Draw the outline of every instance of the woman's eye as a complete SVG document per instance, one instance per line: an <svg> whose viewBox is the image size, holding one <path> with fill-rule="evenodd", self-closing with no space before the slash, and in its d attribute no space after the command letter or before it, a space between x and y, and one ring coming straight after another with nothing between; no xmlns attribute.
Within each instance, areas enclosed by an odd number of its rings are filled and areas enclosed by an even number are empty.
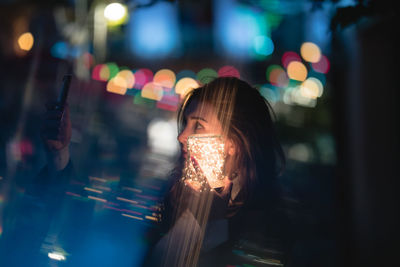
<svg viewBox="0 0 400 267"><path fill-rule="evenodd" d="M204 127L197 121L196 120L195 126L195 130L203 129Z"/></svg>

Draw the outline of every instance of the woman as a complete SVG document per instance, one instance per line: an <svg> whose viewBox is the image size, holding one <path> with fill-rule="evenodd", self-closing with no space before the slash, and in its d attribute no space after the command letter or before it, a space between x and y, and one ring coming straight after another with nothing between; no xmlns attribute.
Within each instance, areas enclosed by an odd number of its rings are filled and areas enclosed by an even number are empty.
<svg viewBox="0 0 400 267"><path fill-rule="evenodd" d="M232 254L232 249L243 246L244 241L262 250L270 240L276 240L283 228L274 226L272 222L281 223L276 214L278 203L278 188L277 177L284 164L283 152L274 132L270 106L257 90L242 80L231 77L218 78L207 84L190 92L185 98L178 114L179 140L181 147L181 157L178 165L172 173L173 184L163 204L161 222L166 233L157 243L152 254L152 264L166 266L223 266L251 261L245 254L239 255ZM205 170L189 150L188 142L197 136L206 137L221 137L224 149L223 176L219 187L211 186ZM281 257L275 248L268 257L277 259ZM192 173L188 174L191 165Z"/></svg>

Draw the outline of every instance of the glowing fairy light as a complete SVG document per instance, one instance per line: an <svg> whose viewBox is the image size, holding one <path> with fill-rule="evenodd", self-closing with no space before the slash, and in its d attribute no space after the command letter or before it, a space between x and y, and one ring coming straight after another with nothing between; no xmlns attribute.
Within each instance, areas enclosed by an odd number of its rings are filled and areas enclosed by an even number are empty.
<svg viewBox="0 0 400 267"><path fill-rule="evenodd" d="M157 71L154 76L153 81L156 84L163 87L165 91L170 91L173 87L175 83L176 79L176 75L175 74L172 70L166 69L162 69L158 71Z"/></svg>
<svg viewBox="0 0 400 267"><path fill-rule="evenodd" d="M287 68L287 73L289 78L293 80L302 81L303 81L306 79L307 75L307 69L303 63L297 61L293 61L291 62L290 62Z"/></svg>
<svg viewBox="0 0 400 267"><path fill-rule="evenodd" d="M321 56L321 52L319 47L315 44L311 42L306 42L302 44L300 49L300 53L303 59L308 62L315 63L319 61Z"/></svg>
<svg viewBox="0 0 400 267"><path fill-rule="evenodd" d="M175 92L180 95L181 95L182 98L191 90L199 87L199 83L195 80L192 78L187 77L180 79L175 86Z"/></svg>
<svg viewBox="0 0 400 267"><path fill-rule="evenodd" d="M48 255L49 258L54 260L61 261L65 261L66 259L66 257L62 254L58 252L49 252Z"/></svg>
<svg viewBox="0 0 400 267"><path fill-rule="evenodd" d="M207 183L212 188L224 187L224 179L225 177L223 171L225 160L225 154L224 143L221 136L211 135L193 135L188 137L187 144L187 148L188 154L183 171L184 175L182 178L185 181L187 181L201 191L205 190Z"/></svg>
<svg viewBox="0 0 400 267"><path fill-rule="evenodd" d="M127 13L127 8L123 5L119 3L112 3L108 5L107 5L105 9L104 10L104 16L107 20L109 25L117 25L121 24L126 21L128 12Z"/></svg>
<svg viewBox="0 0 400 267"><path fill-rule="evenodd" d="M20 49L26 51L30 51L33 46L34 42L34 38L32 34L30 32L26 32L19 36L18 41L17 40Z"/></svg>

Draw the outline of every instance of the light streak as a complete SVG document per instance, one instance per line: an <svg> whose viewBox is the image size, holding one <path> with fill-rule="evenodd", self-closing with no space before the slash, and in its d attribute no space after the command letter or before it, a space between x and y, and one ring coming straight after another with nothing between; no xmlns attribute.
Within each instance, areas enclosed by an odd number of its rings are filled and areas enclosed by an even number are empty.
<svg viewBox="0 0 400 267"><path fill-rule="evenodd" d="M102 191L87 187L84 187L84 191L85 190L97 193L102 194L103 192Z"/></svg>
<svg viewBox="0 0 400 267"><path fill-rule="evenodd" d="M107 200L100 198L92 196L89 195L88 198L94 200L106 203L107 201Z"/></svg>
<svg viewBox="0 0 400 267"><path fill-rule="evenodd" d="M49 252L48 255L48 257L54 260L61 261L65 261L66 259L66 257L60 253L56 252Z"/></svg>
<svg viewBox="0 0 400 267"><path fill-rule="evenodd" d="M117 201L118 200L131 203L134 204L138 204L138 201L136 201L120 197L117 197Z"/></svg>
<svg viewBox="0 0 400 267"><path fill-rule="evenodd" d="M149 220L156 221L157 223L158 219L155 217L146 215L145 218Z"/></svg>
<svg viewBox="0 0 400 267"><path fill-rule="evenodd" d="M139 220L143 220L143 218L137 216L129 215L124 213L120 214L125 217L127 217Z"/></svg>

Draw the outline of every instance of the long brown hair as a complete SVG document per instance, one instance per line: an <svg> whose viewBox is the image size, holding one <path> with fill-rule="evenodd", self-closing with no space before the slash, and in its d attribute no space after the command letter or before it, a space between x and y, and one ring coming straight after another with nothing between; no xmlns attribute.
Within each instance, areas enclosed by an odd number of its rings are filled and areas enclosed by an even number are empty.
<svg viewBox="0 0 400 267"><path fill-rule="evenodd" d="M182 131L186 124L185 113L190 103L198 105L205 103L211 104L217 112L217 116L223 127L224 134L233 141L237 148L235 163L236 163L238 176L241 180L241 190L239 196L231 204L231 216L242 207L248 205L260 205L264 206L273 205L278 195L277 177L283 170L285 163L284 154L276 135L273 125L273 111L267 100L260 94L258 90L242 80L232 77L220 77L207 84L188 93L183 101L178 113L178 132ZM165 208L167 213L174 209L180 197L179 183L183 162L182 157L173 172L174 183L166 199Z"/></svg>

